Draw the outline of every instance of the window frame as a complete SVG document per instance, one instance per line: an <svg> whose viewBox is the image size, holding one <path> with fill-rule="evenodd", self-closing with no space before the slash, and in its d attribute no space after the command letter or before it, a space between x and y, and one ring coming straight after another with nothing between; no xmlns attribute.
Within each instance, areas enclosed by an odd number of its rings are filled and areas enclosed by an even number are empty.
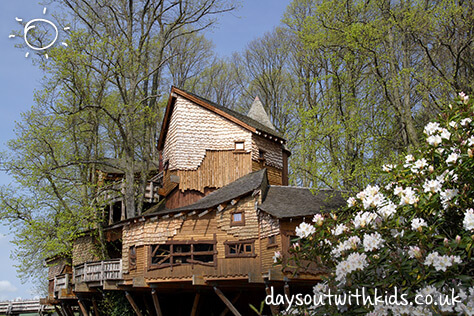
<svg viewBox="0 0 474 316"><path fill-rule="evenodd" d="M228 258L254 258L258 255L255 252L255 239L251 239L249 240L230 241L226 241L224 242L225 248L225 257ZM231 253L231 247L234 246L238 246L238 245L242 246L243 252L233 253ZM251 246L251 251L247 252L245 248L246 244ZM239 249L238 247L236 248Z"/></svg>
<svg viewBox="0 0 474 316"><path fill-rule="evenodd" d="M217 254L216 239L211 240L198 240L170 241L160 244L147 245L149 249L148 254L148 270L158 269L183 265L200 265L213 267L217 267ZM169 254L162 256L164 258L158 263L153 263L153 259L156 252L160 246L169 246ZM204 245L202 244L212 245L212 249L208 251L197 251L194 249L195 245ZM212 261L208 262L201 261L194 258L196 256L212 256ZM189 246L189 251L181 252L177 252L178 246ZM175 262L176 257L189 257L186 262ZM153 247L156 247L155 251ZM169 261L165 263L164 261Z"/></svg>
<svg viewBox="0 0 474 316"><path fill-rule="evenodd" d="M238 152L246 151L245 150L245 141L243 140L236 140L238 141L234 141L234 150ZM240 144L242 145L242 148L237 148L237 145Z"/></svg>
<svg viewBox="0 0 474 316"><path fill-rule="evenodd" d="M243 210L237 210L230 213L231 218L230 219L230 225L231 227L238 226L245 226L245 211ZM241 214L241 220L239 221L234 221L234 215L236 214Z"/></svg>
<svg viewBox="0 0 474 316"><path fill-rule="evenodd" d="M133 270L137 269L137 250L135 245L133 245L129 247L129 262L129 270Z"/></svg>

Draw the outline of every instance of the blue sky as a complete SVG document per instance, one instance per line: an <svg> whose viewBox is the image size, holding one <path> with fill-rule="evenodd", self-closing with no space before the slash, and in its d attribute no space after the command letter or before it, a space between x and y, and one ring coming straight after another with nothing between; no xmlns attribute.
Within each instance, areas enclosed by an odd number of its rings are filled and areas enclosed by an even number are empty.
<svg viewBox="0 0 474 316"><path fill-rule="evenodd" d="M25 57L26 50L21 50L13 47L17 43L21 43L21 38L10 39L9 35L13 29L19 31L23 28L15 21L15 16L27 21L37 18L48 18L50 10L43 16L43 7L35 0L1 0L0 7L0 111L0 151L6 150L5 143L14 136L15 121L20 121L20 113L29 109L33 104L34 90L40 87L39 82L43 75L41 71L31 63L31 59ZM249 42L261 36L278 25L290 0L242 0L242 6L239 10L221 17L219 23L214 30L208 32L207 37L214 42L216 52L221 56L229 56L236 51L242 51ZM35 296L32 284L28 283L24 284L16 277L15 262L9 258L13 247L9 242L11 238L8 227L0 225L0 252L1 256L0 265L0 301L14 299L19 297L28 298ZM8 185L10 181L9 176L0 172L0 184Z"/></svg>

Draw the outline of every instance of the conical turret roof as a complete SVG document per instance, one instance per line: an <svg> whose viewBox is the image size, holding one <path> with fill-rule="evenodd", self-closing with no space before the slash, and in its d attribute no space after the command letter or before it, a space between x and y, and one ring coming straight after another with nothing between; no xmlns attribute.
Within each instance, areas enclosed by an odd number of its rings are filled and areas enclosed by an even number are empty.
<svg viewBox="0 0 474 316"><path fill-rule="evenodd" d="M274 126L271 122L269 117L264 108L263 105L258 96L257 96L252 104L247 116L273 130L275 130Z"/></svg>

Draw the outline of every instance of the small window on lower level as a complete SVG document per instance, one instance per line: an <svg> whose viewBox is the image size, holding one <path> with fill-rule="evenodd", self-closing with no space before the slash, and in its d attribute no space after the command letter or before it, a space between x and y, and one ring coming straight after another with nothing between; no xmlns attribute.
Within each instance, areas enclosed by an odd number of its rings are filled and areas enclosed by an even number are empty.
<svg viewBox="0 0 474 316"><path fill-rule="evenodd" d="M276 236L274 234L273 236L269 236L268 239L267 247L272 247L277 246L276 240Z"/></svg>
<svg viewBox="0 0 474 316"><path fill-rule="evenodd" d="M233 241L225 242L225 251L226 257L255 257L254 240L248 240L246 241Z"/></svg>
<svg viewBox="0 0 474 316"><path fill-rule="evenodd" d="M135 246L131 246L129 249L129 265L130 269L132 269L136 268L137 259L136 252L136 248Z"/></svg>
<svg viewBox="0 0 474 316"><path fill-rule="evenodd" d="M231 213L231 226L244 226L245 224L245 219L244 212L240 211L235 212Z"/></svg>

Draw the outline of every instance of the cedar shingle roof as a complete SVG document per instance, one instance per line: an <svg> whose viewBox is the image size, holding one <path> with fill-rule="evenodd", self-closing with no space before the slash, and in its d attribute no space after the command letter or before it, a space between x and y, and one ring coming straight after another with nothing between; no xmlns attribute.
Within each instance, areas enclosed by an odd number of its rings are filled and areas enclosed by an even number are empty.
<svg viewBox="0 0 474 316"><path fill-rule="evenodd" d="M225 112L230 115L231 115L245 123L261 131L279 138L284 139L282 135L274 129L246 115L237 112L226 107L220 105L211 101L189 92L182 90L185 92ZM259 112L259 116L263 117L262 113ZM266 120L268 120L268 115L267 117L265 112ZM263 110L263 105L262 108Z"/></svg>
<svg viewBox="0 0 474 316"><path fill-rule="evenodd" d="M268 189L266 197L263 203L258 206L259 209L278 218L288 218L293 217L308 216L327 211L333 211L338 209L346 204L345 200L341 195L341 191L329 190L320 190L313 194L309 188L282 186L272 186Z"/></svg>

